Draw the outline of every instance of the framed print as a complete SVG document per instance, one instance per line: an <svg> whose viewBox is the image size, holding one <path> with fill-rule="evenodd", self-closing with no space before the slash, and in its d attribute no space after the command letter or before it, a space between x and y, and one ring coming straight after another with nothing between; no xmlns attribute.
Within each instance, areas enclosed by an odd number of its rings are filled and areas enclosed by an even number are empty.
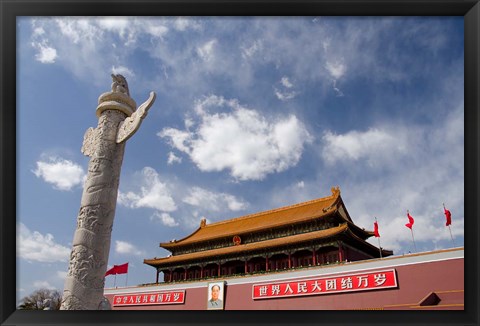
<svg viewBox="0 0 480 326"><path fill-rule="evenodd" d="M216 282L212 283L208 283L208 290L207 309L210 310L223 310L224 308L224 296L225 282Z"/></svg>
<svg viewBox="0 0 480 326"><path fill-rule="evenodd" d="M478 218L478 212L479 91L479 4L477 0L362 1L324 0L288 1L157 1L112 3L71 0L57 2L0 0L1 47L0 174L1 185L0 212L1 265L1 294L0 324L35 324L184 324L314 324L399 323L470 325L478 320ZM53 305L32 304L27 298L43 288L64 296L68 313L54 311ZM97 292L95 302L85 310L77 290L86 285ZM83 199L85 188L96 194ZM103 249L102 259L91 253ZM202 311L222 309L223 313L206 313ZM104 206L95 201L109 197ZM120 147L121 156L109 151ZM111 304L97 304L101 297Z"/></svg>

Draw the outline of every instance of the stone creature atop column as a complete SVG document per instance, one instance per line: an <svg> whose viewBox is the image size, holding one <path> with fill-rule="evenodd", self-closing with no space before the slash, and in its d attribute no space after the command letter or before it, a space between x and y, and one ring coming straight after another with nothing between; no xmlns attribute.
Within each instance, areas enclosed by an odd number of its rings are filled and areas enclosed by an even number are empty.
<svg viewBox="0 0 480 326"><path fill-rule="evenodd" d="M111 74L112 80L113 80L111 88L112 88L112 92L119 92L127 94L129 96L130 96L128 86L128 84L125 77L119 74Z"/></svg>
<svg viewBox="0 0 480 326"><path fill-rule="evenodd" d="M87 130L85 134L81 152L90 158L87 177L84 185L70 259L68 272L66 277L62 301L61 310L95 310L104 309L104 286L110 248L111 236L115 212L120 174L126 141L137 131L155 100L157 94L150 92L149 98L137 108L135 101L130 96L127 82L124 76L118 74L112 76L112 91L100 95L96 112L98 119L98 126Z"/></svg>

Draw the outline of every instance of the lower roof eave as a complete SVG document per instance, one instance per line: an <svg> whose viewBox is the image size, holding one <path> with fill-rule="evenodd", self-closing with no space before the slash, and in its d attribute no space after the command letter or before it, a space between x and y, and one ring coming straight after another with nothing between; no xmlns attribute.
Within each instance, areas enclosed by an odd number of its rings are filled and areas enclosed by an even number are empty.
<svg viewBox="0 0 480 326"><path fill-rule="evenodd" d="M232 259L235 257L244 258L251 255L260 255L265 254L266 249L270 253L277 251L285 251L289 245L302 246L310 244L315 246L314 242L320 242L325 245L332 242L332 237L335 242L335 238L341 234L347 234L352 235L346 222L332 229L317 231L318 234L324 235L324 237L314 238L316 237L310 237L306 234L302 234L286 237L287 238L300 240L296 242L288 243L287 239L280 238L268 240L261 242L266 245L262 247L258 243L243 245L243 246L214 249L205 254L205 251L201 257L197 253L173 256L158 259L145 259L143 263L158 269L161 268L175 268L184 265L188 265L204 263L214 263L220 259ZM389 251L384 251L386 256L393 253ZM369 245L367 248L371 250L375 246ZM361 241L359 238L354 236L354 240Z"/></svg>

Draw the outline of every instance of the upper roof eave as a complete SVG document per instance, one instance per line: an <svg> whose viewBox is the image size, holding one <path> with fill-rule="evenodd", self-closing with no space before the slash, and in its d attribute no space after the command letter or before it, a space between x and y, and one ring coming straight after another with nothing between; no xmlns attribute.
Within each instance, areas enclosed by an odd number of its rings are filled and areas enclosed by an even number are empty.
<svg viewBox="0 0 480 326"><path fill-rule="evenodd" d="M339 187L332 187L331 191L332 195L325 197L274 209L242 216L236 218L208 224L202 223L201 226L189 235L179 240L175 240L170 242L160 243L160 246L168 250L180 246L211 240L222 238L227 236L240 235L247 232L256 232L261 230L299 222L324 216L328 216L338 209L340 203L345 211L346 210L341 199ZM297 214L292 214L285 216L289 211ZM352 222L348 216L347 222Z"/></svg>

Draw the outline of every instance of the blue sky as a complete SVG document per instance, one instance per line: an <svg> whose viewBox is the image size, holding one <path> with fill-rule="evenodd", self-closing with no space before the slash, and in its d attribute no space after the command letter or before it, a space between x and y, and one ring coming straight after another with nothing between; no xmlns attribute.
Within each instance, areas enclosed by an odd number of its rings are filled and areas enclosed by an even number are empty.
<svg viewBox="0 0 480 326"><path fill-rule="evenodd" d="M442 203L453 213L451 230L457 247L464 244L464 104L463 17L297 17L293 18L239 17L45 18L24 17L17 20L17 293L18 299L41 287L62 290L88 161L80 152L85 131L97 125L96 110L98 95L110 90L110 73L121 73L127 78L131 95L139 105L147 99L150 91L155 91L158 98L138 131L127 143L122 170L108 266L129 262L128 286L155 281L155 269L143 264L143 259L168 255L158 243L185 237L197 228L203 216L209 223L331 195L330 187L339 186L348 211L356 224L373 231L374 216L378 218L382 246L399 254L414 252L406 211L415 218L414 233L418 252L453 247L449 231L445 226ZM125 285L127 275L117 275L117 286ZM113 286L113 275L106 278L106 287Z"/></svg>

